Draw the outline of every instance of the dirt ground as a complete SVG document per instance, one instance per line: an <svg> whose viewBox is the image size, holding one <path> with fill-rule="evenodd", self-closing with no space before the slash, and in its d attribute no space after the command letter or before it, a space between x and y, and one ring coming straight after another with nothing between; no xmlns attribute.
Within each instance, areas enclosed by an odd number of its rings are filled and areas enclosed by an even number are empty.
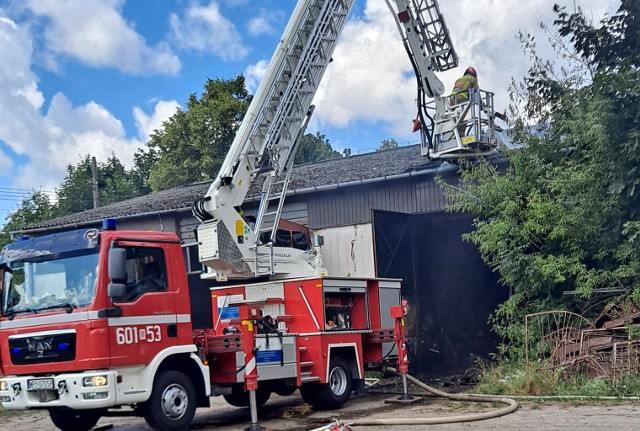
<svg viewBox="0 0 640 431"><path fill-rule="evenodd" d="M289 397L274 397L259 411L260 423L266 430L308 430L330 423L334 417L343 420L363 418L396 418L443 417L490 410L498 406L476 403L464 403L425 397L421 402L407 406L388 404L384 401L397 395L380 394L355 396L343 409L328 412L314 411L296 394ZM569 403L565 402L541 403L524 401L517 411L506 416L482 421L428 426L429 429L444 430L594 430L611 429L616 430L640 428L640 404L628 402L588 403ZM250 423L248 410L235 408L227 405L222 398L213 398L213 408L199 410L190 429L197 430L208 430L235 431L245 429ZM41 431L54 429L45 411L30 412L6 413L0 416L1 429L16 431ZM95 431L110 429L117 431L145 431L149 430L142 418L132 417L104 417L98 424ZM421 430L428 427L424 425L410 425L401 427L367 426L353 427L354 430Z"/></svg>

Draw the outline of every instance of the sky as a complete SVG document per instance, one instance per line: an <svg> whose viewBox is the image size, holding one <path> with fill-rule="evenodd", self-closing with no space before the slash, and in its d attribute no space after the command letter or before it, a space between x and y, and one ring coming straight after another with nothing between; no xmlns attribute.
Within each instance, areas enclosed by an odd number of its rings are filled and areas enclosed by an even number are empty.
<svg viewBox="0 0 640 431"><path fill-rule="evenodd" d="M0 215L0 226L6 215L34 190L44 191L55 201L55 191L65 177L67 166L90 154L102 163L113 153L130 169L136 149L144 147L151 134L180 107L184 106L190 94L199 94L208 78L229 79L243 73L250 92L255 92L294 7L296 0L0 0ZM410 132L415 113L416 81L391 15L383 0L357 0L314 100L316 110L307 132L324 134L335 149L351 148L353 154L374 151L384 139L393 138L402 145L417 143L419 136ZM439 0L440 6L461 62L458 68L438 75L449 91L468 65L476 67L481 88L495 93L495 108L501 112L508 107L508 88L512 79L520 80L529 68L530 59L523 54L516 36L518 29L536 35L541 55L551 58L552 51L538 25L541 20L551 23L553 2L563 5L570 11L579 6L596 22L619 7L620 0Z"/></svg>

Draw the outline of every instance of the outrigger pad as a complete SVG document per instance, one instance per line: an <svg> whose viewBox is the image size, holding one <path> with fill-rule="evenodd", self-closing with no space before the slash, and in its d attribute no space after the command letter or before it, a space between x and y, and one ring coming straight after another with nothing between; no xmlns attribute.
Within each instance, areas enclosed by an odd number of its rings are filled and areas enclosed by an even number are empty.
<svg viewBox="0 0 640 431"><path fill-rule="evenodd" d="M397 398L393 398L384 400L385 405L386 404L391 404L408 405L415 404L422 401L424 397L415 396L411 395L405 399L401 396Z"/></svg>

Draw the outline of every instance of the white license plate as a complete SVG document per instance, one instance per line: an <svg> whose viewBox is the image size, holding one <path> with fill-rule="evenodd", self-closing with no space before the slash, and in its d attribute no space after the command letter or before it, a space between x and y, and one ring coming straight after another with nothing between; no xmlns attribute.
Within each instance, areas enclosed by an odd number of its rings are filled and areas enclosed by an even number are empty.
<svg viewBox="0 0 640 431"><path fill-rule="evenodd" d="M54 389L54 378L43 378L41 379L29 379L27 382L27 390L29 391L46 390L50 390Z"/></svg>

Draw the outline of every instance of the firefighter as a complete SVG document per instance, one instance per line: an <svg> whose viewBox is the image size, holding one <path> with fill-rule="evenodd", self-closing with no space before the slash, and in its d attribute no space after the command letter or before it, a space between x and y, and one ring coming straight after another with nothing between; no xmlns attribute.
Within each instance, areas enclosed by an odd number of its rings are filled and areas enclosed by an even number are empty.
<svg viewBox="0 0 640 431"><path fill-rule="evenodd" d="M479 90L476 70L472 67L468 67L465 71L463 76L456 80L451 95L453 104L456 105L464 103L474 99L474 93ZM457 128L460 139L466 135L466 118L462 117Z"/></svg>
<svg viewBox="0 0 640 431"><path fill-rule="evenodd" d="M455 104L467 102L470 98L470 92L474 92L479 89L476 70L472 67L468 67L465 71L463 76L456 80L452 91L451 96L453 96Z"/></svg>

